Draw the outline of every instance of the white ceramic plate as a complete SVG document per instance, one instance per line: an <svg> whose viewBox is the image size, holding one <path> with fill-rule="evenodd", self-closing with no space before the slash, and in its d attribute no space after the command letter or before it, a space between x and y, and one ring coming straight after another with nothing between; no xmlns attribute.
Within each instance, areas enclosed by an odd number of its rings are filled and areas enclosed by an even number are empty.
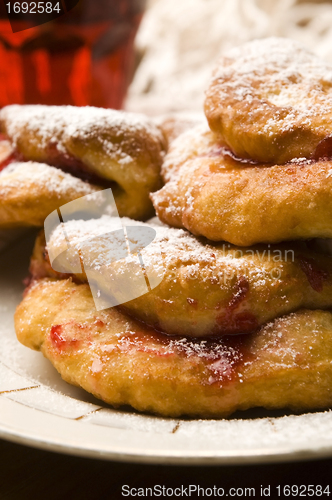
<svg viewBox="0 0 332 500"><path fill-rule="evenodd" d="M71 454L117 460L157 463L215 464L220 463L226 464L292 460L332 456L332 412L324 412L272 417L251 418L247 412L229 420L179 420L158 418L131 412L114 410L86 393L63 382L49 362L39 353L31 351L18 343L15 336L13 321L14 309L21 299L23 288L22 280L27 275L28 263L33 241L33 237L29 236L12 245L0 255L0 403L0 437L13 441L55 451Z"/></svg>

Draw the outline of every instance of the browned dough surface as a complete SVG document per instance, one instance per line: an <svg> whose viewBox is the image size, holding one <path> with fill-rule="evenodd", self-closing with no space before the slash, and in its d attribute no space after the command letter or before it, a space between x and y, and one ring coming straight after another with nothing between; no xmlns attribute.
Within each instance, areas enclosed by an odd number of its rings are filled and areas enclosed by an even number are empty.
<svg viewBox="0 0 332 500"><path fill-rule="evenodd" d="M22 303L18 306L15 317L15 325L18 338L25 346L42 351L68 383L80 386L113 406L128 404L141 411L146 411L166 416L224 417L239 409L245 409L261 406L268 408L290 408L296 411L328 407L332 402L332 316L330 312L304 310L278 319L266 325L256 334L228 337L212 342L176 338L157 333L142 324L131 319L114 308L97 313L88 286L74 284L70 280L46 281L37 283L29 289Z"/></svg>
<svg viewBox="0 0 332 500"><path fill-rule="evenodd" d="M121 309L160 331L180 336L201 337L243 333L255 331L263 324L285 314L302 309L332 308L332 257L310 250L305 243L299 244L293 243L274 245L264 245L248 248L240 248L225 244L212 245L197 239L185 231L147 224L156 229L157 235L154 241L140 251L147 275L151 278L161 276L162 280L157 287L133 300L122 304ZM99 233L100 237L96 238L84 254L84 264L89 271L91 279L98 283L98 289L107 294L111 276L117 281L119 290L127 290L127 280L131 280L131 287L140 287L141 268L133 268L128 276L129 263L123 259L110 262L108 250L109 239L103 234L119 221L105 217L97 220L66 223L66 237L71 241L71 249L66 252L67 245L60 228L53 233L46 250L43 233L37 239L30 267L33 280L48 277L62 278L70 275L57 273L51 268L48 251L62 254L63 270L70 273L71 263L78 254L81 242ZM87 274L75 272L74 277L77 282L87 282ZM142 223L123 219L124 225L144 227Z"/></svg>
<svg viewBox="0 0 332 500"><path fill-rule="evenodd" d="M137 219L145 219L153 214L153 208L148 194L161 187L160 170L164 154L165 141L159 128L145 116L107 109L89 107L53 106L32 105L28 106L11 105L0 110L0 131L8 137L15 149L25 160L46 163L67 171L77 176L84 175L89 179L89 175L94 183L103 185L103 182L112 186L114 196L120 216L127 216Z"/></svg>
<svg viewBox="0 0 332 500"><path fill-rule="evenodd" d="M284 165L255 165L238 161L228 154L213 133L202 126L185 133L176 139L170 149L162 168L162 174L166 184L161 190L151 195L157 214L162 221L172 226L186 228L194 234L203 236L216 241L227 241L236 245L247 246L259 243L275 243L291 239L332 238L332 161L297 160Z"/></svg>
<svg viewBox="0 0 332 500"><path fill-rule="evenodd" d="M332 150L331 136L332 132L332 66L319 59L296 41L283 38L267 38L253 41L232 49L218 61L206 94L205 111L211 129L218 134L221 140L240 158L250 158L258 161L282 164L294 158L304 157L306 158L331 156Z"/></svg>

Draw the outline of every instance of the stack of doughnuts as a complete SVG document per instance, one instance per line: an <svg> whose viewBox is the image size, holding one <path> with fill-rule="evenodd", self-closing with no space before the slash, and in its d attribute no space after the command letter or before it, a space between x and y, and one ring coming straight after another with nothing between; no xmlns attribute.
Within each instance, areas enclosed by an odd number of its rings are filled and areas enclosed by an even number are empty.
<svg viewBox="0 0 332 500"><path fill-rule="evenodd" d="M164 154L165 140L159 128L145 116L91 107L82 108L67 106L25 106L13 105L3 108L0 112L0 213L0 228L7 228L25 226L42 226L49 213L63 205L78 198L111 186L120 216L126 216L142 220L146 219L153 214L153 208L149 197L150 193L161 187L160 169Z"/></svg>
<svg viewBox="0 0 332 500"><path fill-rule="evenodd" d="M206 94L205 109L208 125L199 125L180 135L172 142L160 170L164 187L144 182L145 169L138 170L128 161L126 168L142 191L135 199L148 190L158 217L144 224L125 218L121 220L124 227L152 227L156 234L154 241L139 251L145 274L150 281L163 275L163 279L147 293L108 309L97 311L88 282L87 270L104 268L105 276L126 277L128 259L108 260L106 234L118 226L118 219L106 214L98 219L66 222L66 239L56 228L46 243L43 233L37 238L30 266L31 282L15 315L17 337L28 347L42 351L67 382L80 386L113 406L129 405L138 410L165 416L224 417L236 411L255 407L284 408L299 411L327 408L332 404L332 262L328 240L332 235L332 149L330 137L332 126L332 69L294 42L284 39L266 39L252 42L232 51L219 61ZM55 117L49 135L41 125L31 129L33 109L4 109L0 116L2 131L23 159L55 165L63 157L63 166L71 165L67 157L79 159L90 173L91 164L98 175L114 161L112 150L101 146L109 129L98 120L94 135L83 128L77 136L77 124L69 120L65 126L60 109L50 108ZM162 143L154 133L154 143L148 135L142 137L140 149L146 159L162 155ZM127 175L119 162L106 177L125 190ZM124 151L131 140L130 132L120 128L116 149ZM71 269L72 254L81 255L82 245L89 239L81 269ZM147 208L137 216L122 209L120 196L116 201L121 216L139 218L148 214ZM63 273L53 267L50 255L63 255ZM107 280L102 278L98 284L102 294L107 287ZM135 243L135 238L127 234L128 249ZM83 111L73 111L81 121ZM71 252L65 252L68 238Z"/></svg>
<svg viewBox="0 0 332 500"><path fill-rule="evenodd" d="M271 38L252 42L233 50L219 61L206 94L205 111L209 126L198 128L189 132L174 144L164 164L162 174L167 185L152 197L157 212L161 220L173 226L186 228L194 234L201 235L215 241L225 240L237 245L247 245L317 237L328 238L332 236L331 216L332 212L332 166L329 160L332 154L332 68L317 58L297 43L286 39Z"/></svg>

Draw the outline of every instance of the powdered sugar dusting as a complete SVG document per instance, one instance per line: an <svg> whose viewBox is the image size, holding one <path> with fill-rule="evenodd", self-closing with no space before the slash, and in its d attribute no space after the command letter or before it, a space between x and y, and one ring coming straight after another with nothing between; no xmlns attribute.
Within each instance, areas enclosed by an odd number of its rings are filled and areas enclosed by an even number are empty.
<svg viewBox="0 0 332 500"><path fill-rule="evenodd" d="M206 156L208 149L216 148L217 140L215 135L211 132L206 124L196 126L186 131L176 138L172 144L170 149L167 154L163 163L162 170L162 175L165 182L168 182L176 177L179 171L179 168L188 160L201 156Z"/></svg>
<svg viewBox="0 0 332 500"><path fill-rule="evenodd" d="M49 193L55 194L59 197L72 192L82 196L95 192L97 189L89 184L69 174L65 173L58 169L41 163L29 162L14 162L7 166L0 174L0 196L5 196L19 189L27 190L31 194L36 189L39 193L41 189Z"/></svg>
<svg viewBox="0 0 332 500"><path fill-rule="evenodd" d="M24 106L12 105L2 109L0 113L0 125L16 146L23 133L31 133L36 141L36 147L43 149L53 145L59 153L66 154L68 150L67 142L74 138L85 140L92 137L97 141L103 152L112 157L121 164L126 165L132 161L132 154L136 155L140 140L149 137L151 141L159 145L163 143L162 134L158 127L144 115L123 112L114 110L90 107L56 106L30 105Z"/></svg>
<svg viewBox="0 0 332 500"><path fill-rule="evenodd" d="M213 254L215 247L201 242L185 230L172 228L165 225L150 223L148 225L156 230L157 235L154 241L149 246L142 250L145 257L155 256L156 247L160 246L167 262L171 263L175 259L182 258L189 261L193 256L197 259L207 262L214 262L215 258ZM85 221L81 220L73 220L66 223L65 227L67 236L73 246L78 245L85 240L94 238L118 229L122 226L144 226L144 224L125 217L120 219L105 215L98 219L93 219ZM54 248L58 245L62 245L62 227L58 226L52 234L49 244ZM106 265L105 261L102 265Z"/></svg>
<svg viewBox="0 0 332 500"><path fill-rule="evenodd" d="M218 66L213 77L214 82L222 81L222 85L218 85L218 98L222 100L226 99L231 95L235 102L246 102L250 104L255 100L256 107L258 98L261 103L257 112L264 112L271 103L279 108L283 108L279 116L277 112L262 127L261 134L268 134L276 119L283 132L294 128L294 120L301 120L302 126L312 126L312 120L319 119L319 126L328 126L331 120L332 106L332 66L322 61L303 47L300 43L282 38L271 37L266 39L253 41L229 51Z"/></svg>
<svg viewBox="0 0 332 500"><path fill-rule="evenodd" d="M224 150L219 145L214 133L204 124L193 128L185 132L172 143L171 147L166 156L163 164L161 173L166 185L160 190L152 194L151 198L156 209L161 206L163 211L166 215L181 221L184 208L188 211L193 209L193 205L194 199L192 195L193 190L197 185L201 185L201 179L199 175L195 176L195 172L200 170L202 164L201 159L208 157L210 153L216 151L217 155L221 157ZM179 188L179 182L182 188L186 187L183 198L178 196ZM223 162L218 163L219 169L223 168Z"/></svg>
<svg viewBox="0 0 332 500"><path fill-rule="evenodd" d="M202 281L211 282L219 282L220 286L229 286L227 281L220 279L226 277L245 275L255 276L257 285L261 285L265 279L272 280L275 285L280 281L277 277L271 278L267 271L266 262L259 255L241 254L241 259L237 253L237 248L230 245L211 245L203 239L198 239L186 230L173 228L151 222L147 225L156 231L156 237L151 243L140 251L146 268L161 276L166 272L171 274L182 266L189 280L199 275ZM113 239L108 243L107 234L127 226L133 226L148 227L144 224L127 218L116 218L105 215L98 219L69 221L65 225L66 237L64 234L62 226L58 226L52 234L47 246L52 254L58 255L67 248L67 241L70 241L71 251L75 253L82 243L89 239L88 252L89 265L101 267L110 265L109 255L114 252ZM278 268L282 274L283 262L278 262ZM106 235L104 240L96 237Z"/></svg>

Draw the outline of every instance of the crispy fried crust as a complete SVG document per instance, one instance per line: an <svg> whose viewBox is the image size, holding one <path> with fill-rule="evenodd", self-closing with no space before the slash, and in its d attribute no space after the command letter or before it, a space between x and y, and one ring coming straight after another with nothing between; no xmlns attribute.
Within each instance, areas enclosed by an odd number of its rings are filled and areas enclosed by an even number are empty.
<svg viewBox="0 0 332 500"><path fill-rule="evenodd" d="M306 245L292 244L261 246L242 249L224 244L212 246L196 239L182 230L156 227L158 237L145 249L141 250L141 256L148 276L152 277L161 272L161 255L163 256L164 274L161 283L149 292L120 306L123 311L159 330L170 334L198 337L244 333L255 331L263 324L280 316L301 309L332 308L332 257L309 250ZM42 233L37 239L31 262L30 270L34 280L45 277L64 278L64 274L55 273L50 264ZM106 249L106 262L102 274L98 274L98 288L106 293L110 275L119 280L132 278L132 287L135 279L126 273L127 261L108 262ZM71 251L63 259L64 268L70 269L70 262L73 254L77 253L84 236L92 236L91 225L82 221L79 226L82 240L71 238L75 232L69 222L66 226L66 234L72 241ZM91 274L92 262L97 262L98 270L103 260L107 241L105 237L105 244L98 238L99 245L90 246L84 262ZM62 251L57 231L47 246ZM87 282L86 274L73 275L78 282ZM109 218L108 227L112 228L112 219ZM95 230L98 229L98 221L94 221Z"/></svg>
<svg viewBox="0 0 332 500"><path fill-rule="evenodd" d="M11 163L0 175L0 228L9 228L27 226L42 226L46 218L52 211L69 202L81 197L98 191L100 188L76 178L71 175L60 170L41 163L31 162Z"/></svg>
<svg viewBox="0 0 332 500"><path fill-rule="evenodd" d="M210 127L236 155L242 158L249 158L262 162L270 162L282 164L294 158L331 156L332 112L332 82L331 77L332 67L320 60L297 42L282 38L269 38L262 40L257 40L233 49L219 60L206 94L205 111Z"/></svg>
<svg viewBox="0 0 332 500"><path fill-rule="evenodd" d="M273 243L294 239L305 239L317 237L332 238L332 161L297 160L285 165L254 165L238 161L231 157L220 144L212 132L203 128L197 128L180 136L172 145L164 163L162 172L166 185L159 191L151 195L157 214L162 221L176 227L183 227L197 235L202 235L214 241L227 241L236 245L247 246L259 243Z"/></svg>
<svg viewBox="0 0 332 500"><path fill-rule="evenodd" d="M332 402L332 312L303 310L276 320L262 328L258 333L222 339L214 342L179 339L156 333L144 325L129 318L114 308L96 313L88 285L76 285L69 280L53 281L43 280L31 287L15 313L15 325L18 338L25 346L42 351L67 382L80 386L106 402L115 406L128 404L141 411L147 411L166 416L190 415L200 417L223 417L237 410L261 406L268 408L290 408L296 411L328 407Z"/></svg>
<svg viewBox="0 0 332 500"><path fill-rule="evenodd" d="M161 187L160 169L164 153L164 139L161 132L155 124L146 117L118 111L89 107L79 108L68 106L22 106L14 105L3 108L0 113L0 131L8 137L18 152L27 160L47 163L77 174L91 174L105 181L111 181L114 196L120 215L140 219L147 218L153 214L153 208L148 194Z"/></svg>

